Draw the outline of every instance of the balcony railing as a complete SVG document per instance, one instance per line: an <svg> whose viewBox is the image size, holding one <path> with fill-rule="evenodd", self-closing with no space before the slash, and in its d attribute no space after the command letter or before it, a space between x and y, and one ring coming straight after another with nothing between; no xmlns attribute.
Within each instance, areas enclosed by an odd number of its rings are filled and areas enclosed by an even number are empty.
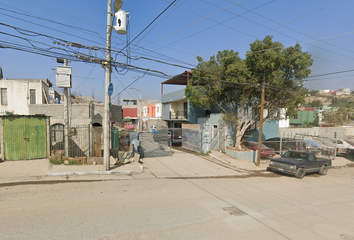
<svg viewBox="0 0 354 240"><path fill-rule="evenodd" d="M186 120L188 119L188 115L186 110L184 111L179 111L171 112L170 110L169 115L169 119L173 119Z"/></svg>

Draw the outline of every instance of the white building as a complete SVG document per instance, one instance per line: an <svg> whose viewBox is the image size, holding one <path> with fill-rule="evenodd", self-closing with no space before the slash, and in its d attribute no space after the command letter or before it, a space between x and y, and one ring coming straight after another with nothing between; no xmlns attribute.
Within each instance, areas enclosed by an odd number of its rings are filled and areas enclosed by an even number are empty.
<svg viewBox="0 0 354 240"><path fill-rule="evenodd" d="M281 110L280 108L279 117L279 128L289 128L290 126L290 122L288 117L286 117L286 109L282 108Z"/></svg>
<svg viewBox="0 0 354 240"><path fill-rule="evenodd" d="M49 102L48 98L49 94L49 88L52 87L52 83L47 79L0 79L0 113L11 112L14 114L23 115L29 115L29 106L35 104L48 104Z"/></svg>
<svg viewBox="0 0 354 240"><path fill-rule="evenodd" d="M350 95L351 92L349 88L342 88L344 89L339 89L336 91L336 95Z"/></svg>

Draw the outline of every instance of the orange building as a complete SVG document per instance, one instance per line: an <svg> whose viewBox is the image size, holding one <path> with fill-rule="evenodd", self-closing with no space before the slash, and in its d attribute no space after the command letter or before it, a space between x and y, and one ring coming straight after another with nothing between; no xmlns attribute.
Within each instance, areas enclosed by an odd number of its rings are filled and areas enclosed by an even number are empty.
<svg viewBox="0 0 354 240"><path fill-rule="evenodd" d="M155 117L155 115L156 105L154 104L150 104L152 105L147 105L147 112L146 114L148 114L145 116L150 117Z"/></svg>

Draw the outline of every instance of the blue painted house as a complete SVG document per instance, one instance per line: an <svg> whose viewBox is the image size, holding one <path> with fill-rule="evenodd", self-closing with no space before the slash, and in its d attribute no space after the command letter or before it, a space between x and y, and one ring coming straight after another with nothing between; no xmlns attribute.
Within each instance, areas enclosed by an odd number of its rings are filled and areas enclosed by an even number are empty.
<svg viewBox="0 0 354 240"><path fill-rule="evenodd" d="M208 110L197 107L192 108L189 103L189 102L184 93L184 88L167 94L163 94L163 85L169 84L174 85L188 85L189 80L192 76L190 71L185 71L185 72L175 76L168 80L161 83L161 92L162 114L162 119L168 123L168 127L181 128L183 123L201 124L201 130L204 130L205 126L209 126L212 134L212 140L211 147L215 136L215 132L224 129L227 133L226 145L232 145L233 141L233 137L236 133L236 129L224 126L221 120L222 113L215 106L210 110ZM263 124L263 133L262 139L265 140L269 138L276 137L278 136L279 125L278 121L269 121ZM246 134L246 140L253 141L258 141L259 131L257 127L252 128Z"/></svg>

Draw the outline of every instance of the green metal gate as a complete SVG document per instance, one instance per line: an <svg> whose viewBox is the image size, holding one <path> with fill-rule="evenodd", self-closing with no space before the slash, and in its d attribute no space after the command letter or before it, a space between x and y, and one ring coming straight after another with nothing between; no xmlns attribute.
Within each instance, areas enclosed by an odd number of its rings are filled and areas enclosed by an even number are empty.
<svg viewBox="0 0 354 240"><path fill-rule="evenodd" d="M29 159L46 158L47 156L46 151L47 147L46 124L46 117L11 116L13 117L3 117L3 127L4 131L3 135L4 143L4 154L5 160L20 160Z"/></svg>

